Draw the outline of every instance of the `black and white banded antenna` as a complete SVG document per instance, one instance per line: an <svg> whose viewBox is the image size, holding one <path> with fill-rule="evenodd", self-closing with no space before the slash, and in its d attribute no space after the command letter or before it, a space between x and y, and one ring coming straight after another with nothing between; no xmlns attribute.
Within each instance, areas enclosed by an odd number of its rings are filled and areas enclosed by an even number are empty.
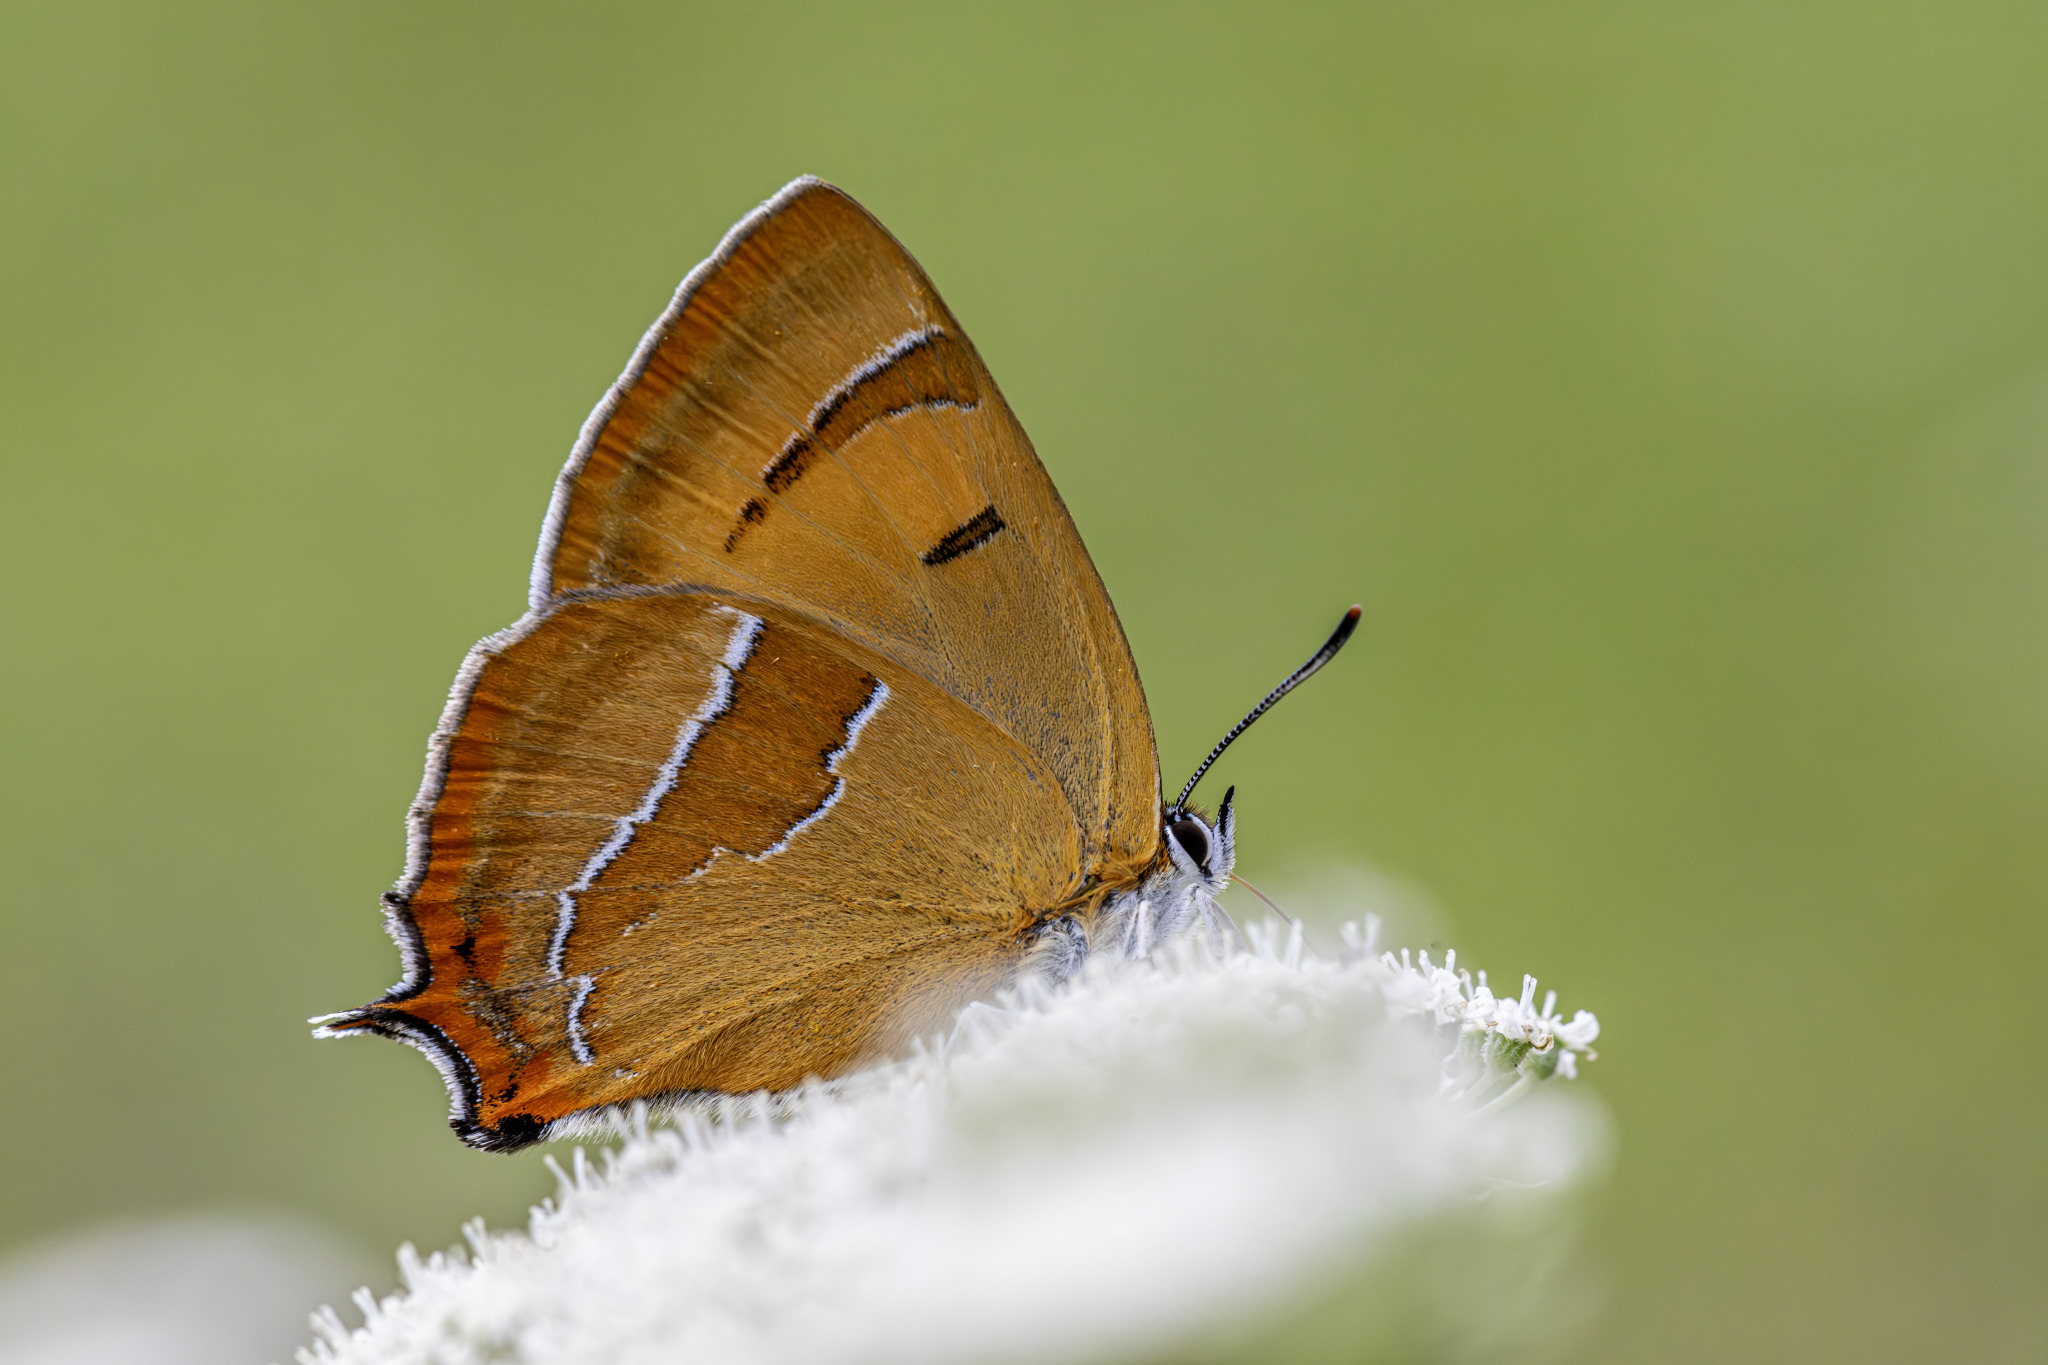
<svg viewBox="0 0 2048 1365"><path fill-rule="evenodd" d="M1358 605L1352 605L1327 641L1302 665L1281 682L1218 742L1195 771L1169 810L1175 812L1182 811L1199 781L1229 746L1257 720L1280 700L1327 664L1340 650L1351 636L1361 618L1362 608Z"/></svg>

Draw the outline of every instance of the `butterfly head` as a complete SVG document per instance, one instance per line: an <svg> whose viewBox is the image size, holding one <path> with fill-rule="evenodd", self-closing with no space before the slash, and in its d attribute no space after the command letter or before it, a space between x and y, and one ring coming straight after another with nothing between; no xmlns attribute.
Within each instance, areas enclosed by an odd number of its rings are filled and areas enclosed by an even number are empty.
<svg viewBox="0 0 2048 1365"><path fill-rule="evenodd" d="M1230 881L1234 862L1233 786L1226 794L1213 823L1188 801L1203 776L1230 745L1263 714L1332 659L1354 632L1363 611L1353 604L1322 647L1275 688L1216 744L1191 776L1175 801L1166 806L1162 815L1162 836L1171 869L1182 879L1199 884L1212 893L1220 892Z"/></svg>
<svg viewBox="0 0 2048 1365"><path fill-rule="evenodd" d="M1197 808L1177 803L1166 808L1162 817L1163 840L1170 865L1182 877L1202 884L1213 893L1219 892L1228 884L1234 864L1234 787L1228 790L1213 822Z"/></svg>

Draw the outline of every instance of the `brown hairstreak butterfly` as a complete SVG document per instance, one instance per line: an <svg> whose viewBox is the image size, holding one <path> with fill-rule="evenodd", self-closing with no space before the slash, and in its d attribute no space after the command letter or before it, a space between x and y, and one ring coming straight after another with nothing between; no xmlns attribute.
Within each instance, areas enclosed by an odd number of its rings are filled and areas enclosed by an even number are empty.
<svg viewBox="0 0 2048 1365"><path fill-rule="evenodd" d="M1063 979L1092 952L1137 955L1186 924L1215 923L1234 857L1230 795L1212 820L1187 803L1197 779L1244 726L1338 651L1359 617L1354 606L1324 647L1224 738L1173 803L1164 803L1147 704L1118 619L1061 499L977 353L919 266L876 220L836 187L804 177L747 216L687 279L585 426L554 491L535 561L527 615L471 651L453 687L411 816L408 870L384 903L405 979L370 1005L319 1020L322 1036L379 1033L420 1046L449 1083L457 1132L471 1145L500 1151L595 1126L591 1117L619 1105L788 1088L884 1057L1025 972Z"/></svg>

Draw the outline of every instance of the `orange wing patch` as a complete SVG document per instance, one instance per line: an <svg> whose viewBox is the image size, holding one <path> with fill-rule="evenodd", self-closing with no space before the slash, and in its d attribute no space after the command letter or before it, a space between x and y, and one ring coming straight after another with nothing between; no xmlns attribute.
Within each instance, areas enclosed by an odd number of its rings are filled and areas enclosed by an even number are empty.
<svg viewBox="0 0 2048 1365"><path fill-rule="evenodd" d="M838 770L889 695L886 683L800 634L736 610L734 632L706 702L679 730L675 746L637 809L594 854L575 885L561 893L554 970L579 975L579 1005L595 978L580 975L583 967L608 955L611 941L647 927L660 912L663 890L700 878L720 855L742 856L758 863L779 853L836 805L847 785ZM593 1060L573 1006L568 1023L572 1046L581 1061Z"/></svg>

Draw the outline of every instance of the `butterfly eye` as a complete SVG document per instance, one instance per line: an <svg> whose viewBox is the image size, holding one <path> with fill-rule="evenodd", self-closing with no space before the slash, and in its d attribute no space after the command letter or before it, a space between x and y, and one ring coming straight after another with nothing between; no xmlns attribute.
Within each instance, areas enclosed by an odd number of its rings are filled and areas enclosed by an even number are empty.
<svg viewBox="0 0 2048 1365"><path fill-rule="evenodd" d="M1209 855L1209 835L1200 820L1184 818L1171 823L1169 833L1193 861L1199 866L1206 867Z"/></svg>

